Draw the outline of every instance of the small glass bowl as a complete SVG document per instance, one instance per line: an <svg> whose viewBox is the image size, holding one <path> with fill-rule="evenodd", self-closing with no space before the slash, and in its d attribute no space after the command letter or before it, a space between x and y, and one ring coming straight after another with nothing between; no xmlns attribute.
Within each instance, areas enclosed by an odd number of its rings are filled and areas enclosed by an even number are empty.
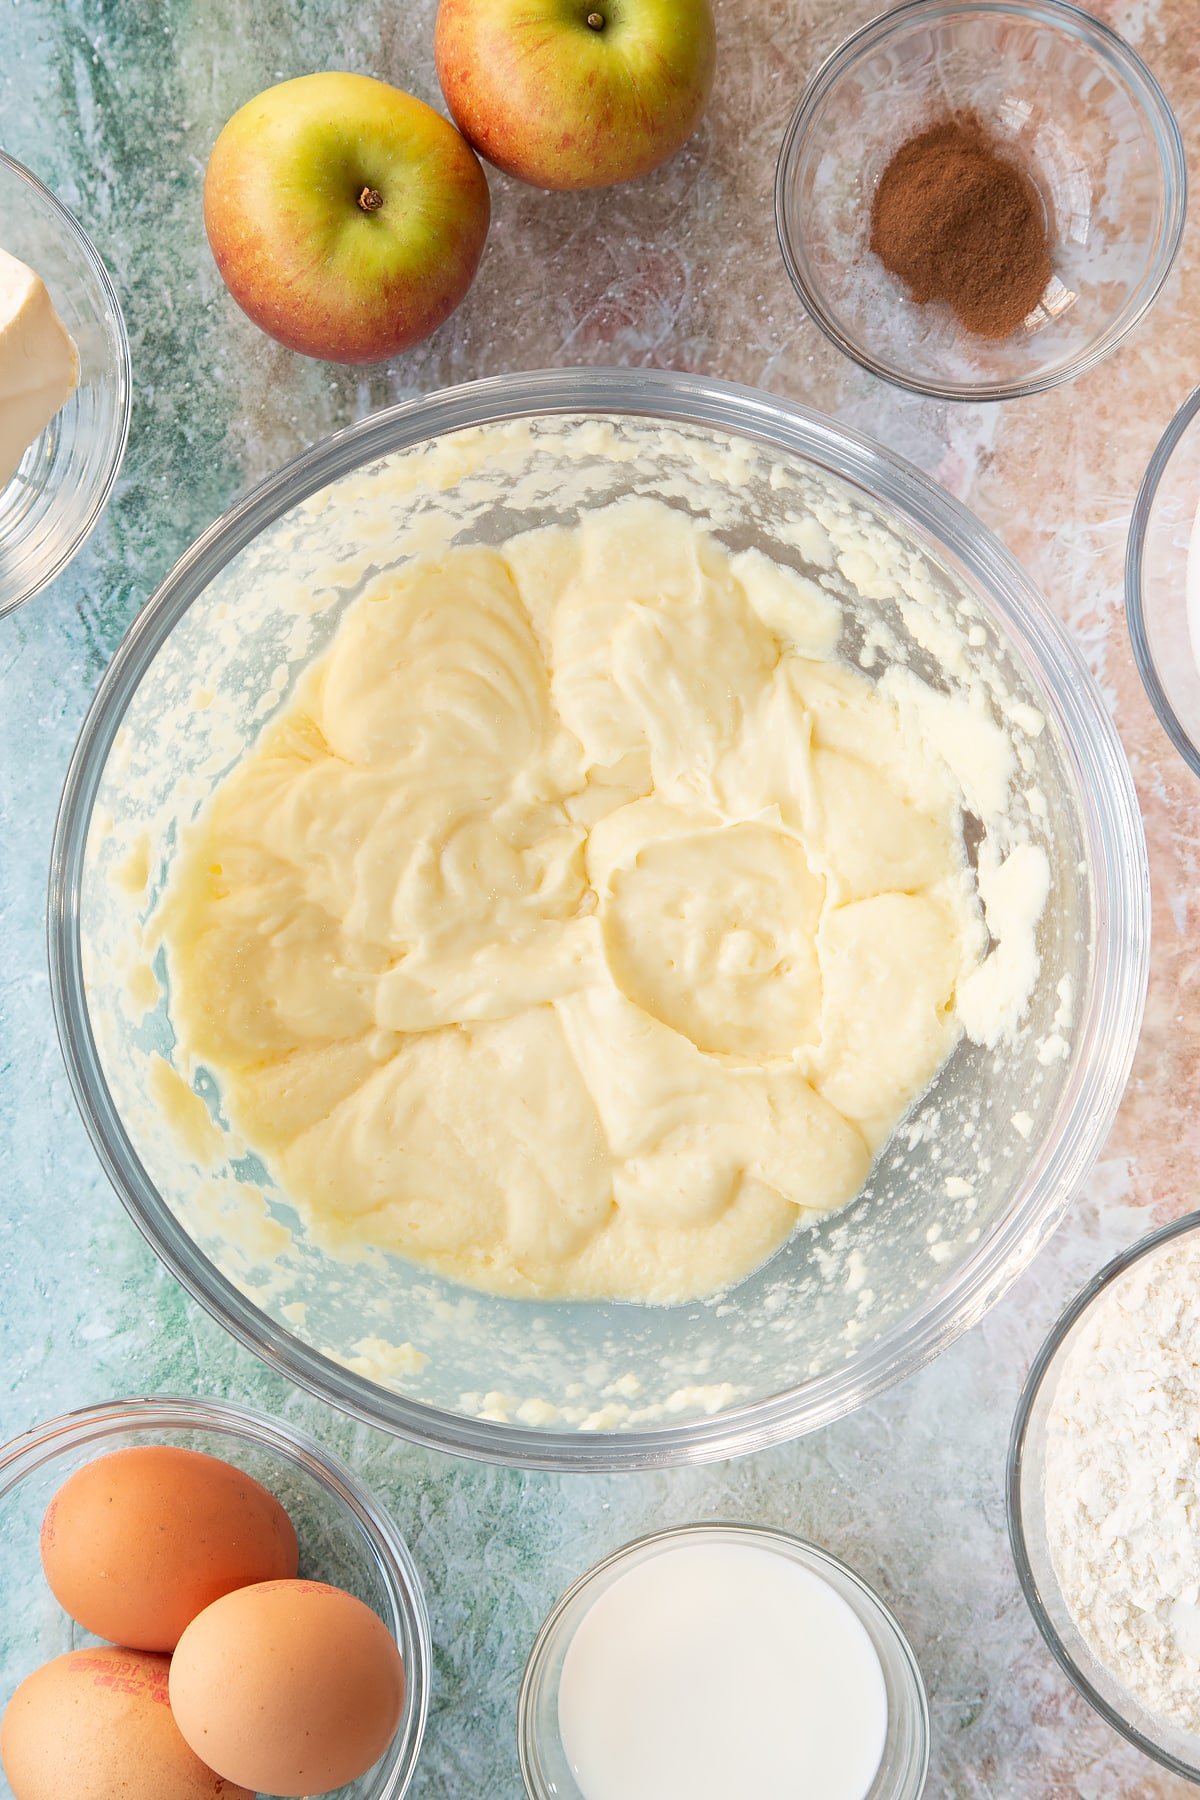
<svg viewBox="0 0 1200 1800"><path fill-rule="evenodd" d="M1075 1297L1058 1320L1035 1359L1018 1404L1009 1447L1006 1483L1009 1535L1020 1584L1036 1624L1052 1654L1076 1689L1111 1727L1148 1756L1181 1776L1200 1783L1200 1737L1152 1717L1099 1661L1072 1619L1060 1586L1049 1547L1045 1516L1045 1478L1048 1423L1062 1369L1077 1327L1094 1304L1137 1263L1175 1239L1200 1228L1199 1211L1148 1234L1112 1260Z"/></svg>
<svg viewBox="0 0 1200 1800"><path fill-rule="evenodd" d="M926 1694L915 1656L899 1625L872 1589L854 1572L823 1549L782 1530L761 1526L719 1522L680 1526L645 1536L620 1548L580 1577L560 1598L540 1629L525 1669L518 1704L518 1750L523 1779L529 1800L583 1800L561 1740L558 1711L559 1686L566 1654L582 1619L603 1592L632 1567L683 1541L741 1543L778 1552L827 1582L854 1612L871 1639L884 1673L888 1710L887 1734L881 1764L866 1800L920 1800L929 1768L930 1724Z"/></svg>
<svg viewBox="0 0 1200 1800"><path fill-rule="evenodd" d="M143 1444L170 1444L216 1456L247 1471L282 1502L296 1527L301 1549L301 1574L345 1588L373 1608L397 1639L407 1677L404 1713L395 1738L382 1760L357 1781L335 1791L340 1800L397 1800L409 1790L428 1711L431 1650L428 1620L419 1578L408 1549L385 1511L345 1465L295 1427L217 1400L158 1397L99 1404L48 1421L0 1448L0 1590L4 1595L4 1627L0 1634L0 1707L32 1669L72 1649L96 1642L59 1607L42 1575L39 1546L41 1523L50 1499L72 1472L106 1452ZM11 1793L0 1772L0 1796Z"/></svg>
<svg viewBox="0 0 1200 1800"><path fill-rule="evenodd" d="M119 301L103 261L75 218L30 171L0 150L0 247L30 266L45 281L56 309L79 349L80 379L75 393L25 453L12 479L0 491L0 617L29 599L63 569L81 547L99 519L120 468L128 435L132 394L130 352Z"/></svg>
<svg viewBox="0 0 1200 1800"><path fill-rule="evenodd" d="M1107 26L1062 0L907 0L848 38L812 77L786 132L776 175L776 221L785 264L806 310L838 348L872 372L900 386L945 399L1001 399L1041 391L1079 374L1105 357L1147 311L1172 268L1186 214L1186 160L1179 128L1159 85L1133 50ZM1055 275L1039 306L1015 335L995 343L962 329L948 307L915 304L869 249L871 203L879 178L898 147L926 125L957 111L975 112L1036 180L1046 208Z"/></svg>
<svg viewBox="0 0 1200 1800"><path fill-rule="evenodd" d="M1200 408L1200 391L1198 387L1173 418L1155 451L1142 482L1133 512L1126 559L1126 610L1134 655L1145 689L1168 736L1194 774L1200 775Z"/></svg>

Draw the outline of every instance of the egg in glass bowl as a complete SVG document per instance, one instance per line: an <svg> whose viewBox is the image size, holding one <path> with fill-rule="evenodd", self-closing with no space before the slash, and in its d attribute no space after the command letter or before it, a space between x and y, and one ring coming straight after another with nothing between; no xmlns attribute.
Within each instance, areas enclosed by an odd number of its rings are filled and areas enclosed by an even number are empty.
<svg viewBox="0 0 1200 1800"><path fill-rule="evenodd" d="M298 1587L319 1583L343 1590L342 1601L367 1609L395 1645L405 1673L400 1721L384 1752L362 1776L337 1788L338 1800L401 1800L413 1778L429 1706L430 1632L420 1579L408 1548L385 1510L348 1467L296 1427L219 1399L156 1396L100 1403L45 1421L0 1447L0 1562L7 1598L0 1642L0 1709L28 1679L54 1675L54 1660L85 1651L114 1662L116 1682L138 1681L140 1668L167 1660L102 1642L66 1611L45 1577L42 1563L77 1611L113 1631L113 1624L88 1610L97 1604L125 1606L145 1581L123 1580L111 1550L124 1535L135 1545L170 1486L142 1488L139 1519L139 1471L127 1460L150 1448L184 1452L192 1468L171 1468L184 1502L172 1508L172 1542L155 1545L137 1571L174 1564L190 1584L202 1580L220 1546L219 1509L198 1483L237 1471L259 1485L259 1503L284 1511L294 1530L291 1556L300 1558ZM144 1775L121 1759L137 1755L137 1731L125 1741L100 1733L89 1749L98 1776L103 1756L112 1791L143 1792ZM38 1740L23 1720L6 1718L2 1738L6 1768L16 1785L18 1762L30 1777L24 1791L42 1791ZM239 1497L232 1541L234 1560L244 1561L255 1536L253 1506L236 1480L223 1482L216 1499ZM125 1461L124 1478L106 1484L96 1466L109 1457ZM35 1696L41 1717L53 1718L56 1701L52 1685ZM201 1546L188 1541L188 1528L203 1516L209 1532ZM281 1690L278 1667L268 1659L257 1673ZM112 1693L113 1672L99 1670L98 1701ZM57 1528L53 1543L43 1532L52 1506ZM100 1565L88 1567L88 1549L103 1544ZM237 1651L252 1656L254 1647L245 1633ZM157 1597L160 1606L172 1603L166 1586ZM85 1470L95 1477L89 1489L78 1480ZM72 1565L72 1587L64 1588L62 1574ZM107 1510L116 1503L124 1511L115 1520ZM0 1774L0 1794L13 1792ZM251 1584L239 1597L264 1591Z"/></svg>

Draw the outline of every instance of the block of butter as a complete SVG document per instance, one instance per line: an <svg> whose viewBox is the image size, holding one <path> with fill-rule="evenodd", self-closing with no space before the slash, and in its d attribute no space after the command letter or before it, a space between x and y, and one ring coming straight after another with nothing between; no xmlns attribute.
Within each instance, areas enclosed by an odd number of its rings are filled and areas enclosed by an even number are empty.
<svg viewBox="0 0 1200 1800"><path fill-rule="evenodd" d="M42 279L22 262L0 249L0 489L7 485L26 449L52 420L79 384L79 360L76 346L59 317Z"/></svg>

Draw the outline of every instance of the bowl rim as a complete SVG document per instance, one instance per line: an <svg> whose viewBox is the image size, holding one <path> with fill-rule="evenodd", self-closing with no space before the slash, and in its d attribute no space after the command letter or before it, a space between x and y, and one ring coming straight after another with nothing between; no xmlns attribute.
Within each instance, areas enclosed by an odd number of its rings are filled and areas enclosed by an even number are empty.
<svg viewBox="0 0 1200 1800"><path fill-rule="evenodd" d="M398 1734L377 1769L381 1780L372 1800L401 1800L411 1785L423 1741L429 1709L432 1650L429 1616L420 1577L408 1547L386 1508L343 1460L289 1420L266 1416L228 1400L172 1394L156 1394L93 1404L54 1416L0 1445L0 1504L26 1480L68 1450L102 1442L121 1430L148 1432L192 1429L226 1434L268 1449L282 1460L298 1465L336 1498L356 1522L368 1544L396 1608L408 1627L414 1652L412 1667L405 1665L406 1690L413 1698L407 1734Z"/></svg>
<svg viewBox="0 0 1200 1800"><path fill-rule="evenodd" d="M1200 1209L1149 1232L1113 1257L1077 1292L1058 1317L1035 1356L1020 1394L1011 1429L1006 1464L1005 1489L1009 1542L1021 1590L1037 1628L1055 1660L1084 1700L1120 1735L1153 1760L1184 1777L1200 1783L1200 1765L1189 1764L1144 1735L1097 1690L1069 1652L1046 1609L1029 1553L1023 1518L1022 1496L1029 1463L1025 1454L1028 1431L1041 1388L1059 1350L1096 1301L1137 1263L1173 1240L1200 1229Z"/></svg>
<svg viewBox="0 0 1200 1800"><path fill-rule="evenodd" d="M844 1414L928 1362L989 1310L1055 1229L1098 1152L1124 1090L1138 1035L1148 980L1150 896L1144 832L1128 761L1080 651L1012 556L960 502L894 453L822 414L759 390L679 372L593 368L552 370L492 377L388 408L316 444L259 484L195 541L134 619L97 687L70 760L54 830L47 907L50 984L58 1036L74 1097L102 1166L140 1231L188 1292L246 1347L294 1382L364 1422L432 1448L528 1469L611 1472L716 1460L790 1439ZM131 695L173 624L215 573L271 520L358 465L454 430L533 416L635 416L714 430L810 460L895 513L922 544L982 587L994 613L1031 663L1072 762L1094 875L1094 978L1059 1112L1068 1125L1038 1147L1006 1218L980 1243L919 1316L901 1321L860 1354L807 1383L714 1415L634 1432L588 1432L497 1423L434 1407L382 1388L304 1344L251 1303L194 1245L152 1185L126 1133L104 1079L88 1015L79 930L79 905L88 825L105 760Z"/></svg>
<svg viewBox="0 0 1200 1800"><path fill-rule="evenodd" d="M1141 481L1133 509L1126 549L1125 576L1126 617L1134 658L1143 686L1159 721L1174 746L1194 775L1200 776L1200 747L1188 734L1165 692L1151 648L1146 621L1144 588L1147 533L1161 482L1174 452L1200 410L1200 386L1196 387L1177 411L1158 442Z"/></svg>
<svg viewBox="0 0 1200 1800"><path fill-rule="evenodd" d="M37 197L59 220L80 251L101 292L117 357L117 430L108 447L107 467L87 514L76 533L32 584L22 592L7 599L0 595L0 619L12 613L37 595L69 565L92 534L107 505L124 459L130 428L132 408L132 361L127 329L120 300L110 274L93 241L73 213L35 173L4 150L0 148L0 172L7 171L28 185Z"/></svg>
<svg viewBox="0 0 1200 1800"><path fill-rule="evenodd" d="M832 344L866 371L906 391L949 401L999 402L1047 391L1092 369L1120 345L1150 310L1174 267L1186 225L1188 186L1186 150L1178 120L1158 80L1138 52L1110 26L1068 0L902 0L845 38L822 62L807 83L786 128L776 167L774 205L777 239L788 276L805 311ZM1164 184L1164 229L1157 263L1136 307L1072 360L1055 371L1009 381L939 381L877 359L837 321L806 278L795 253L786 197L788 175L819 106L858 58L924 15L933 17L967 11L1001 17L1019 15L1071 32L1120 65L1128 86L1136 92L1157 148Z"/></svg>
<svg viewBox="0 0 1200 1800"><path fill-rule="evenodd" d="M713 1520L697 1520L645 1533L613 1550L576 1577L558 1597L540 1626L524 1668L517 1701L518 1759L528 1800L549 1800L550 1790L533 1780L533 1755L537 1740L532 1711L537 1681L559 1625L581 1594L613 1569L651 1547L727 1533L777 1547L819 1576L829 1568L851 1589L850 1605L860 1619L868 1614L878 1622L895 1646L901 1687L906 1699L906 1719L913 1732L913 1754L890 1800L919 1800L928 1777L932 1730L927 1689L912 1644L888 1604L862 1575L826 1548L801 1535L774 1525L720 1518Z"/></svg>

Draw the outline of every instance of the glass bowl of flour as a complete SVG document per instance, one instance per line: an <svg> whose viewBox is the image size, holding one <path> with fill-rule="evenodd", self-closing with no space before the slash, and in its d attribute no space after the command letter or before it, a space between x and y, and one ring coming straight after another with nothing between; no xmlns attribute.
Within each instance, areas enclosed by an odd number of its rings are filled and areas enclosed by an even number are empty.
<svg viewBox="0 0 1200 1800"><path fill-rule="evenodd" d="M134 624L99 688L66 782L54 851L49 934L57 1019L74 1093L120 1198L176 1276L245 1344L325 1399L376 1425L466 1455L563 1470L715 1460L835 1419L921 1365L979 1319L1051 1233L1102 1143L1126 1081L1147 983L1148 883L1141 825L1126 759L1077 650L1004 549L936 485L867 440L791 403L698 377L615 369L510 376L391 409L311 450L235 507L184 558ZM837 895L779 841L799 784L845 851ZM918 768L943 798L930 812L871 811L864 757L911 786ZM942 963L921 911L934 890L955 910L965 962ZM683 795L738 822L715 840L672 823ZM471 789L472 812L432 862L412 849ZM855 905L861 857L888 862L890 892ZM852 1093L830 1058L873 1071ZM380 769L431 772L398 790Z"/></svg>
<svg viewBox="0 0 1200 1800"><path fill-rule="evenodd" d="M1200 1217L1194 1213L1139 1240L1102 1270L1069 1305L1034 1361L1014 1422L1007 1477L1010 1535L1021 1585L1040 1632L1069 1679L1106 1721L1147 1754L1180 1775L1200 1781L1200 1454L1195 1427L1200 1398Z"/></svg>

